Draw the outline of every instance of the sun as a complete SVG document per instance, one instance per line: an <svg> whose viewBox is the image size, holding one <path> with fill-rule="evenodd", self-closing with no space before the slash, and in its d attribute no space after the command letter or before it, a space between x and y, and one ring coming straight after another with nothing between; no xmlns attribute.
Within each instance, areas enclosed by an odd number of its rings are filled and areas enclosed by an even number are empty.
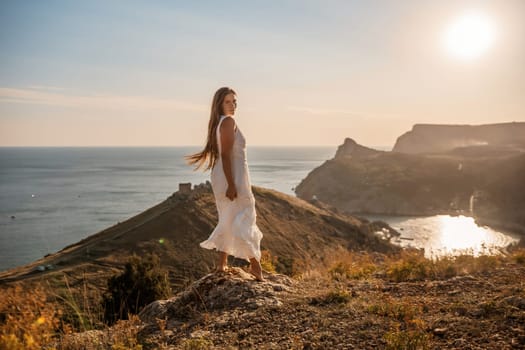
<svg viewBox="0 0 525 350"><path fill-rule="evenodd" d="M460 16L451 23L446 29L443 36L443 44L445 49L451 56L465 60L471 60L479 57L487 51L493 44L496 32L493 22L487 15L479 12L469 12Z"/></svg>

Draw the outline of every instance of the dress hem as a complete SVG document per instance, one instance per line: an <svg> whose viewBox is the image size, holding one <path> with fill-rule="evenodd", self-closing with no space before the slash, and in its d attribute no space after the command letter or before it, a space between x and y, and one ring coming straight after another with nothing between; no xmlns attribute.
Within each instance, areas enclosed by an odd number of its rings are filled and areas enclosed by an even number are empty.
<svg viewBox="0 0 525 350"><path fill-rule="evenodd" d="M222 248L217 246L214 242L207 240L205 241L204 241L199 244L202 248L210 250L215 250L220 252L224 252L239 259L242 259L247 261L250 262L250 258L245 255L243 255L236 253L232 252L231 250ZM260 257L255 256L254 254L251 258L254 258L258 261L260 261Z"/></svg>

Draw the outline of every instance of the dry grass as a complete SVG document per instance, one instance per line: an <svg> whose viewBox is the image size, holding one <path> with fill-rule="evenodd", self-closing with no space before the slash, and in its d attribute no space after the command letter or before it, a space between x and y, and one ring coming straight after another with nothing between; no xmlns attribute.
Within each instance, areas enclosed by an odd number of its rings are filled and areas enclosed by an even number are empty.
<svg viewBox="0 0 525 350"><path fill-rule="evenodd" d="M102 330L94 330L80 333L63 335L53 344L56 349L63 350L69 349L76 350L96 350L100 349L123 350L142 350L142 346L138 339L138 333L141 328L141 322L137 315L129 315L128 320L121 320L115 323L111 328L107 327Z"/></svg>
<svg viewBox="0 0 525 350"><path fill-rule="evenodd" d="M278 258L271 255L270 251L266 250L261 251L261 256L260 263L262 268L266 271L272 273L276 273L276 266L278 259Z"/></svg>
<svg viewBox="0 0 525 350"><path fill-rule="evenodd" d="M389 298L376 303L369 304L368 309L370 313L389 318L394 319L401 322L408 323L412 321L416 316L422 313L423 308L419 305L414 305L413 303L405 301L397 301Z"/></svg>
<svg viewBox="0 0 525 350"><path fill-rule="evenodd" d="M385 334L384 337L387 343L386 348L388 350L423 350L430 349L432 337L425 331L424 323L418 320L414 320L409 323L407 329L401 329L400 325L398 325L391 331Z"/></svg>
<svg viewBox="0 0 525 350"><path fill-rule="evenodd" d="M499 267L505 263L525 264L525 249L521 248L514 251L507 256L499 255L483 255L479 256L463 255L452 257L443 257L432 260L425 258L422 251L414 250L404 250L398 254L380 257L376 255L350 252L336 260L327 271L332 280L363 279L382 277L394 282L400 282L445 279L460 275L487 272Z"/></svg>
<svg viewBox="0 0 525 350"><path fill-rule="evenodd" d="M377 263L373 261L372 257L368 254L357 254L356 253L347 255L347 257L333 265L328 271L330 275L333 279L339 279L342 277L350 279L361 279L368 278L373 275L373 273L377 272L379 267Z"/></svg>
<svg viewBox="0 0 525 350"><path fill-rule="evenodd" d="M329 292L318 297L314 297L310 302L311 305L318 305L341 304L345 304L349 302L352 296L352 293L346 290L342 289L338 289Z"/></svg>
<svg viewBox="0 0 525 350"><path fill-rule="evenodd" d="M100 293L88 287L85 283L79 282L73 288L70 284L65 274L62 283L46 284L39 283L24 286L17 284L0 290L0 349L4 350L35 349L110 349L114 350L127 349L138 350L142 348L137 338L140 322L137 316L130 315L130 321L120 321L110 328L102 324L103 311L92 303L92 292Z"/></svg>
<svg viewBox="0 0 525 350"><path fill-rule="evenodd" d="M332 289L311 298L311 305L328 305L359 308L372 317L378 317L384 320L390 329L383 337L388 349L426 349L432 342L432 335L428 331L428 326L421 320L425 318L425 305L402 299L391 298L370 300L355 297L353 287L349 290L351 280L363 280L367 283L377 284L431 280L442 280L459 275L490 272L508 264L521 265L525 264L525 248L512 250L507 256L483 256L475 257L466 255L430 260L417 251L407 251L390 256L373 253L361 253L351 252L337 257L330 268L305 271L299 276L303 280L311 280L311 288L315 291L314 280L320 287L328 281L334 282ZM136 316L129 315L130 320L117 322L111 329L101 323L103 311L91 301L102 293L78 278L73 285L64 274L61 284L55 281L52 288L49 284L28 286L14 285L0 290L0 349L131 349L138 350L143 348L137 337L142 323ZM183 345L185 349L200 349L209 346L208 339L195 338L186 340ZM268 252L263 252L262 265L265 270L274 271L277 259ZM158 327L163 330L165 320L160 320ZM165 340L160 346L168 346Z"/></svg>
<svg viewBox="0 0 525 350"><path fill-rule="evenodd" d="M385 333L383 337L386 342L386 349L415 349L425 349L429 348L432 337L427 331L428 326L423 319L426 309L424 305L420 305L411 300L396 300L391 298L387 298L376 303L368 304L368 312L384 318L391 324L389 332Z"/></svg>
<svg viewBox="0 0 525 350"><path fill-rule="evenodd" d="M71 331L71 327L62 323L60 319L63 314L62 308L58 305L48 301L48 294L42 286L37 286L33 288L22 288L19 284L2 290L0 301L0 349L41 349L43 345L48 344L59 332L66 333Z"/></svg>
<svg viewBox="0 0 525 350"><path fill-rule="evenodd" d="M77 279L72 286L66 274L62 274L62 281L56 281L52 284L47 281L45 286L48 296L55 304L59 305L63 308L62 321L76 331L85 331L102 328L104 326L103 319L103 311L100 305L101 294L100 289L88 284L84 275L81 279Z"/></svg>

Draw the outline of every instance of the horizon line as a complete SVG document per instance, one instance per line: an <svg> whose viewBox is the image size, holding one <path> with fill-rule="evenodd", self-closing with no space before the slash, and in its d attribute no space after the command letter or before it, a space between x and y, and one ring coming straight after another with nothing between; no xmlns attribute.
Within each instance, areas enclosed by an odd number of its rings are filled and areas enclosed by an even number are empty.
<svg viewBox="0 0 525 350"><path fill-rule="evenodd" d="M151 147L151 148L156 147L203 147L203 145L37 145L0 145L0 148L102 148L104 147L108 148L110 147L121 148L144 147L142 148ZM247 147L334 147L340 145L329 145L323 144L311 145L286 145L286 144L268 145L254 144Z"/></svg>
<svg viewBox="0 0 525 350"><path fill-rule="evenodd" d="M203 147L203 145L41 145L37 146L33 145L0 145L0 148L170 148ZM333 145L320 144L314 145L309 144L301 145L288 145L284 144L270 145L252 145L246 147L248 148L256 147L263 148L263 147L270 148L288 147L292 148L295 147L299 148L314 147L340 147L343 143L339 144ZM378 147L383 148L392 147L394 146L388 145L371 145L373 146L365 145L368 147Z"/></svg>

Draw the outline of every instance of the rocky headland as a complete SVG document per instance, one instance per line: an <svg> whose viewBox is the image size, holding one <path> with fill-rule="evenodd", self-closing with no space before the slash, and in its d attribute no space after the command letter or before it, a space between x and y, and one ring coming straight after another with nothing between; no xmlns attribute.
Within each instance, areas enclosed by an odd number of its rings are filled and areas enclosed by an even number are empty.
<svg viewBox="0 0 525 350"><path fill-rule="evenodd" d="M49 254L33 263L0 272L0 284L24 280L41 279L51 280L66 273L73 276L81 275L96 286L101 287L109 276L122 268L123 262L132 254L143 256L149 253L156 253L168 270L171 283L179 288L213 269L216 258L216 252L201 248L198 243L206 239L213 230L218 220L216 208L210 182L191 188L191 184L181 184L180 189L162 202L129 219L92 235L53 254ZM395 234L393 229L381 222L371 223L365 220L334 211L322 203L310 202L269 189L254 186L253 190L256 201L257 223L264 235L260 250L267 251L276 261L277 272L292 274L296 270L304 270L332 263L330 256L349 250L366 250L388 252L398 249L373 233L382 229ZM243 260L235 260L231 262L242 266L248 264Z"/></svg>
<svg viewBox="0 0 525 350"><path fill-rule="evenodd" d="M507 123L480 125L451 125L429 124L415 124L412 129L399 137L393 147L393 151L398 152L414 154L449 152L454 149L483 145L509 152L513 150L521 151L525 151L525 122L512 122Z"/></svg>
<svg viewBox="0 0 525 350"><path fill-rule="evenodd" d="M412 130L399 138L392 152L376 151L358 144L348 137L338 149L335 156L310 172L295 189L298 197L305 199L315 198L347 213L364 214L410 215L460 214L474 216L478 222L525 234L525 190L523 186L525 170L525 123L508 123L473 127L467 126L416 125Z"/></svg>

